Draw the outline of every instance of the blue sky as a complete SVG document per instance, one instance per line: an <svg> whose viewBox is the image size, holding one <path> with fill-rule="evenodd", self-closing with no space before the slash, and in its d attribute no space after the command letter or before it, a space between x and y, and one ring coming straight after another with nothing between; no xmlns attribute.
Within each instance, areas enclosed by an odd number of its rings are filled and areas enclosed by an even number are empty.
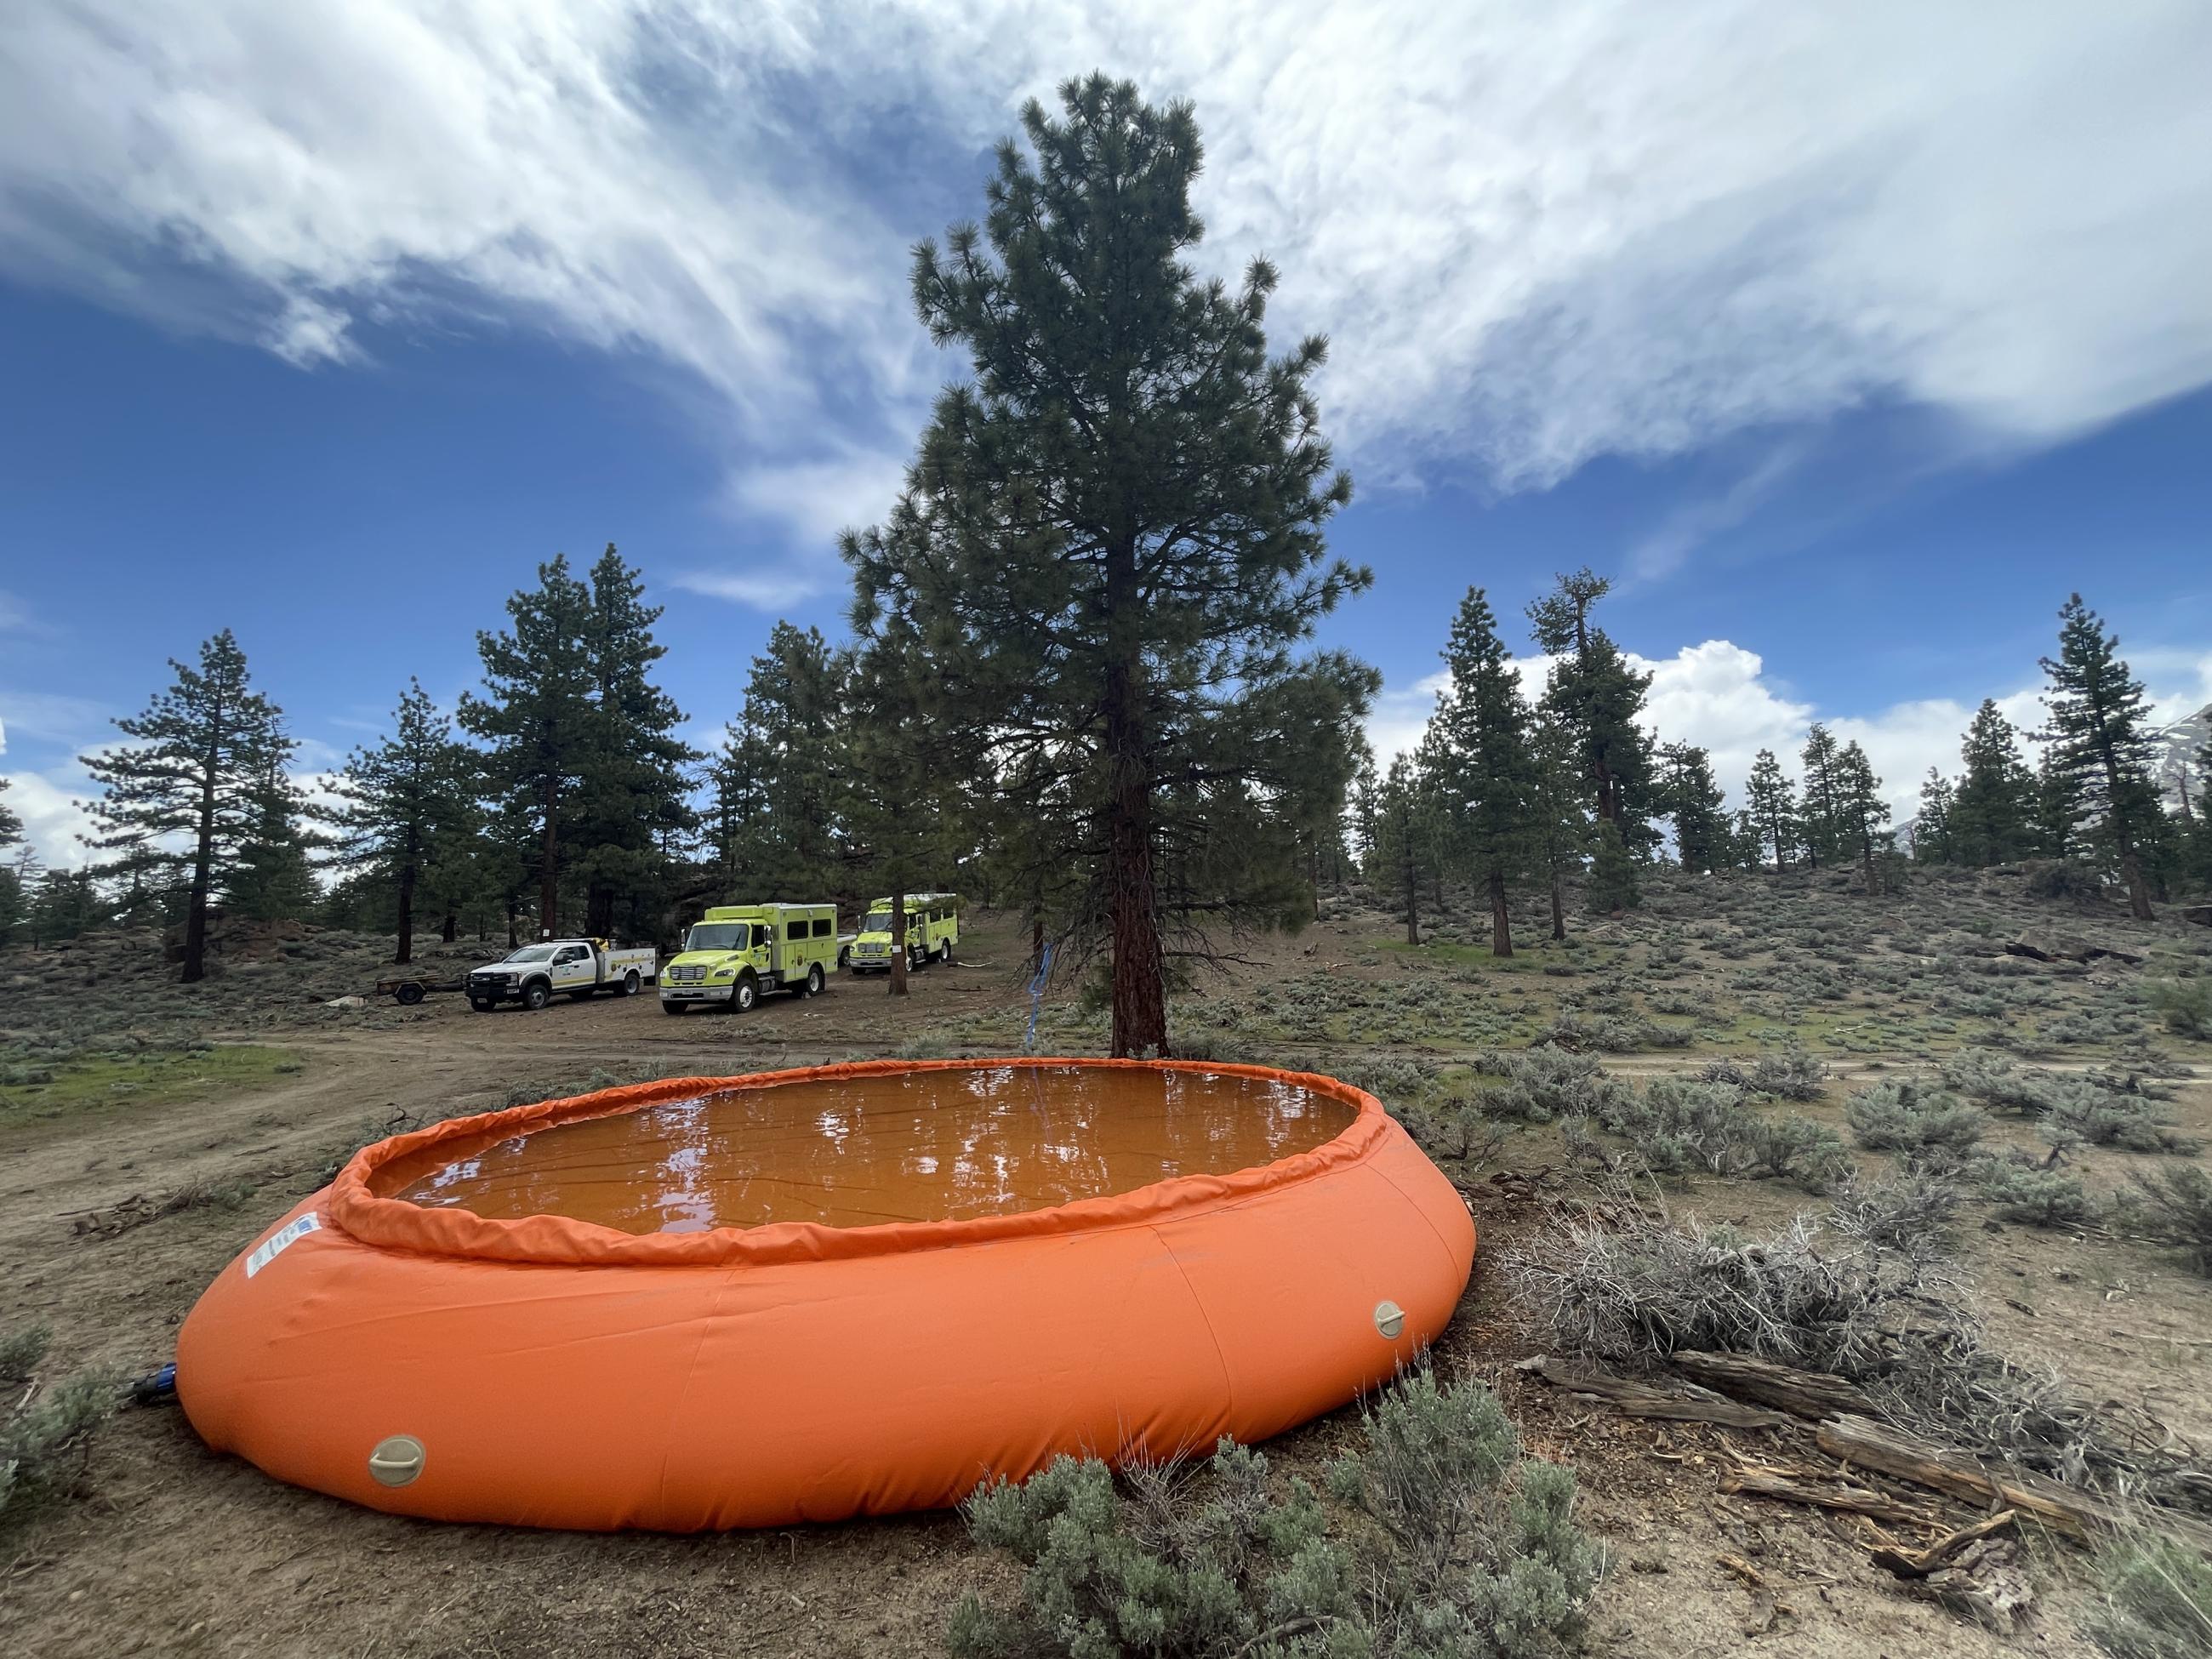
<svg viewBox="0 0 2212 1659"><path fill-rule="evenodd" d="M232 0L156 16L117 0L33 0L0 21L0 761L47 857L73 859L81 753L164 680L163 659L229 625L321 767L370 734L411 673L445 702L475 679L474 636L541 558L619 544L665 606L666 680L704 744L734 708L749 659L777 616L842 628L834 530L881 513L934 389L961 366L927 345L904 289L908 247L977 209L990 147L1027 95L1099 64L1195 103L1208 146L1202 267L1230 273L1259 251L1281 265L1275 328L1331 334L1323 414L1359 490L1333 538L1377 580L1325 633L1384 671L1374 736L1386 748L1419 725L1449 607L1476 582L1510 616L1558 570L1588 562L1618 577L1607 624L1659 672L1652 716L1664 734L1710 743L1727 778L1820 717L1864 739L1901 801L1986 694L2032 721L2035 665L2071 587L2104 611L2170 711L2212 697L2212 15L2191 3L1856 8L1828 18L1743 4L1393 7L1130 5L1105 18L1054 3L765 9L587 0L362 1L342 10Z"/></svg>

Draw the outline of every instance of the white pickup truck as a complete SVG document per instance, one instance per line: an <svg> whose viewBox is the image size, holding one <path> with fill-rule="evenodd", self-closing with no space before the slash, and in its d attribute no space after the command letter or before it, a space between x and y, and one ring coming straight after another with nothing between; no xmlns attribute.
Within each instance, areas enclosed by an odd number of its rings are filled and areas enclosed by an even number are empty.
<svg viewBox="0 0 2212 1659"><path fill-rule="evenodd" d="M573 939L545 941L517 948L503 959L471 970L463 986L474 1010L489 1012L502 1002L514 1001L534 1011L544 1008L556 993L580 1001L602 990L631 996L657 976L657 953L653 947L618 948L603 939Z"/></svg>

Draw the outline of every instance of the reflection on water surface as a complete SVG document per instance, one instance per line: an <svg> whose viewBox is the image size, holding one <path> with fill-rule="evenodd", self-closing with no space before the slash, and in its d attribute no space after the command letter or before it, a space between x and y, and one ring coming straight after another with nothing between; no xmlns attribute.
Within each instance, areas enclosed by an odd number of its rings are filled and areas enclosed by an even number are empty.
<svg viewBox="0 0 2212 1659"><path fill-rule="evenodd" d="M503 1219L556 1213L641 1234L802 1220L844 1226L1015 1213L1123 1191L1182 1174L1230 1172L1315 1148L1342 1133L1354 1115L1351 1106L1276 1080L1106 1067L1007 1067L893 1073L724 1091L471 1146L465 1142L386 1165L374 1183L379 1194Z"/></svg>

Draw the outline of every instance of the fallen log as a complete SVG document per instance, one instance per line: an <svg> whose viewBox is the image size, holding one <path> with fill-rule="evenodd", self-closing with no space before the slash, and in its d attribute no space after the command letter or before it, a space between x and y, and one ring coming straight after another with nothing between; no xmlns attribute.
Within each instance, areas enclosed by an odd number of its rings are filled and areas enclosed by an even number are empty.
<svg viewBox="0 0 2212 1659"><path fill-rule="evenodd" d="M1692 1384L1666 1386L1577 1370L1554 1358L1539 1356L1516 1363L1516 1370L1535 1375L1552 1386L1607 1404L1624 1414L1636 1417L1702 1423L1745 1429L1786 1426L1791 1419L1783 1413L1747 1406Z"/></svg>
<svg viewBox="0 0 2212 1659"><path fill-rule="evenodd" d="M1890 1522L1929 1526L1940 1524L1929 1510L1845 1481L1816 1486L1798 1480L1782 1471L1747 1467L1726 1472L1718 1480L1722 1493L1752 1495L1847 1513L1859 1514Z"/></svg>
<svg viewBox="0 0 2212 1659"><path fill-rule="evenodd" d="M1847 1415L1821 1423L1815 1432L1819 1446L1833 1456L1976 1504L1998 1503L2035 1518L2054 1530L2086 1542L2150 1518L2147 1515L2129 1516L2101 1499L2027 1472L1988 1467L1970 1455L1936 1446L1888 1426L1863 1417ZM2154 1511L2158 1529L2207 1555L2212 1555L2212 1528L2167 1509Z"/></svg>
<svg viewBox="0 0 2212 1659"><path fill-rule="evenodd" d="M1808 1371L1747 1356L1725 1352L1688 1351L1669 1355L1669 1362L1694 1382L1734 1397L1748 1400L1814 1420L1844 1414L1868 1415L1872 1403L1854 1384L1831 1374Z"/></svg>

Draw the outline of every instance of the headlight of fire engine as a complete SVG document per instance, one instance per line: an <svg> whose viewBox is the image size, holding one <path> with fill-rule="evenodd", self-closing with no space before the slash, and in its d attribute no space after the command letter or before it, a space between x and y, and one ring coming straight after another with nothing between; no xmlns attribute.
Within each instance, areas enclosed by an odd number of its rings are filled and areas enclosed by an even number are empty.
<svg viewBox="0 0 2212 1659"><path fill-rule="evenodd" d="M714 975L714 979L722 980L733 979L736 971L733 968L725 967L715 970Z"/></svg>

